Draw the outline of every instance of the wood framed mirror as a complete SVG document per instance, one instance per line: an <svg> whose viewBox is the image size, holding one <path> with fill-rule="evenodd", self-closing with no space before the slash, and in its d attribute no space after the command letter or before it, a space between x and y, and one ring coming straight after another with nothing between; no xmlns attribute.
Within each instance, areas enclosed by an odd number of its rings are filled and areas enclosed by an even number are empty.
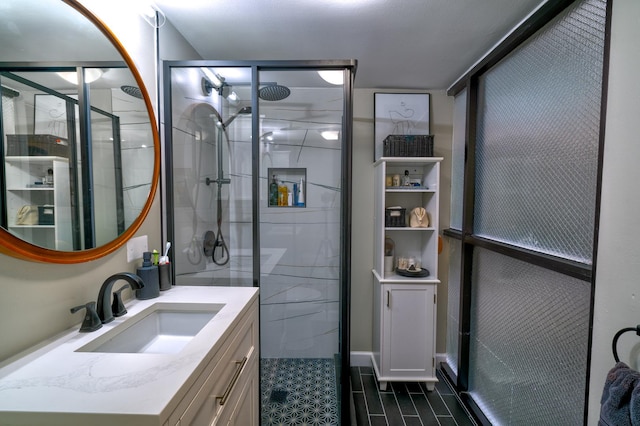
<svg viewBox="0 0 640 426"><path fill-rule="evenodd" d="M4 0L0 29L0 83L2 98L0 113L0 133L3 139L0 148L0 253L25 260L65 264L88 262L114 252L136 233L148 214L157 191L160 169L160 143L152 104L141 77L131 58L112 32L95 16L76 0Z"/></svg>

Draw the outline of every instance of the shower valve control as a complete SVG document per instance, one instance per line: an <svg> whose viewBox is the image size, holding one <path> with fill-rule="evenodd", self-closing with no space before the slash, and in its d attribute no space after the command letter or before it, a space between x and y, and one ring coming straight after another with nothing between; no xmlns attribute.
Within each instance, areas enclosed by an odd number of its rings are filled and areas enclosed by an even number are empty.
<svg viewBox="0 0 640 426"><path fill-rule="evenodd" d="M228 178L216 179L211 179L207 177L205 181L205 182L207 186L213 183L220 184L230 184L231 182L232 181Z"/></svg>

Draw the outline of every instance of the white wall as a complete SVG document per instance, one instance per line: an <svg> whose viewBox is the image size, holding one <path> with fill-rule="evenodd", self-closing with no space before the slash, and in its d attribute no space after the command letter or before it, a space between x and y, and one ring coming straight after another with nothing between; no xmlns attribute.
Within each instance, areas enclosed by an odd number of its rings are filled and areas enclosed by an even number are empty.
<svg viewBox="0 0 640 426"><path fill-rule="evenodd" d="M351 351L372 352L373 278L372 274L373 262L373 234L374 224L373 220L374 190L373 184L374 110L373 104L374 92L390 92L397 93L402 91L383 89L355 89L353 101L353 175L351 279ZM444 157L441 167L440 231L449 227L452 135L453 131L453 98L446 95L445 91L428 91L431 95L431 132L434 136L434 147L435 155ZM441 283L438 287L438 303L436 352L444 353L446 349L446 321L448 266L448 249L445 240L445 246L439 258L438 272Z"/></svg>
<svg viewBox="0 0 640 426"><path fill-rule="evenodd" d="M620 328L633 327L640 323L640 252L638 220L640 216L640 201L637 184L640 180L640 147L637 124L640 111L640 87L637 71L640 67L640 53L636 44L640 38L640 3L636 0L613 0L611 48L605 140L600 226L596 270L596 281L589 405L589 425L597 425L600 409L600 400L607 371L614 366L611 344L614 335ZM631 331L619 340L618 352L621 359L637 370L640 366L640 339Z"/></svg>

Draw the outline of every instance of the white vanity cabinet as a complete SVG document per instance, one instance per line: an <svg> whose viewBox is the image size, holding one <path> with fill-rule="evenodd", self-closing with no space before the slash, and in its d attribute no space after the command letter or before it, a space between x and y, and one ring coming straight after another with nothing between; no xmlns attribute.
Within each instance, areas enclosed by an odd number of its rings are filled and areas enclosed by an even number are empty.
<svg viewBox="0 0 640 426"><path fill-rule="evenodd" d="M42 247L58 250L73 250L71 210L71 195L69 175L69 162L68 158L49 156L5 156L8 230L20 238ZM20 224L16 222L18 212L25 206L33 206L41 212L34 212L34 220L27 223Z"/></svg>
<svg viewBox="0 0 640 426"><path fill-rule="evenodd" d="M441 157L416 158L384 157L375 162L374 222L375 226L373 282L374 286L373 365L381 389L386 389L387 381L425 382L428 390L432 390L437 382L435 363L435 339L438 274L439 182ZM410 227L410 212L415 208L423 208L427 213L429 220L428 226ZM420 271L425 270L420 276L407 276L407 270L400 274L397 269L399 258L416 266ZM385 266L385 239L393 240L393 262L387 261ZM411 185L389 186L387 182L401 180L408 170ZM403 216L390 220L389 207L399 207Z"/></svg>
<svg viewBox="0 0 640 426"><path fill-rule="evenodd" d="M128 301L126 314L89 333L79 333L79 323L60 336L28 350L10 362L0 365L0 425L43 426L84 424L95 426L155 426L220 425L257 426L259 422L259 358L258 289L251 287L175 286L154 299ZM208 320L197 332L190 327L194 312L204 312ZM104 345L118 340L152 343L144 345ZM150 317L152 313L162 311L177 314ZM174 321L176 326L159 331Z"/></svg>
<svg viewBox="0 0 640 426"><path fill-rule="evenodd" d="M186 426L217 425L259 426L259 389L258 362L259 358L258 341L258 315L257 302L255 302L228 339L230 343L213 356L196 382L187 393L169 419L168 425Z"/></svg>

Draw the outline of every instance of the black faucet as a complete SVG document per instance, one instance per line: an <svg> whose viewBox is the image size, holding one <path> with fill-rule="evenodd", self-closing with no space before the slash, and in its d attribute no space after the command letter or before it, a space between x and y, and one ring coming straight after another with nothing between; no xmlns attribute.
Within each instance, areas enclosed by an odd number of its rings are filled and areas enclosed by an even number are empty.
<svg viewBox="0 0 640 426"><path fill-rule="evenodd" d="M125 280L130 285L131 289L136 290L143 288L144 284L142 280L138 275L131 273L124 272L115 274L105 280L100 289L97 302L97 314L103 324L109 323L114 319L111 301L112 288L115 282L119 280Z"/></svg>
<svg viewBox="0 0 640 426"><path fill-rule="evenodd" d="M74 313L81 309L86 309L85 316L79 332L91 332L96 330L102 327L102 323L99 317L96 312L96 302L90 302L83 305L77 306L70 309L70 313Z"/></svg>

